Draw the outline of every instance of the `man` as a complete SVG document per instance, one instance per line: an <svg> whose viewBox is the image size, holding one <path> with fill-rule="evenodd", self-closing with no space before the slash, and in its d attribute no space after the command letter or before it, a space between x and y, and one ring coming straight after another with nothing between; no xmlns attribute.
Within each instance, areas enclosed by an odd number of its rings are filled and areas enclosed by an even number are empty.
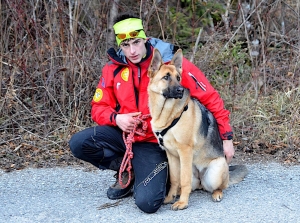
<svg viewBox="0 0 300 223"><path fill-rule="evenodd" d="M137 115L149 115L147 87L149 82L147 74L152 57L153 48L159 49L165 63L171 60L176 50L173 45L154 38L147 38L143 29L142 20L130 15L122 15L116 21L114 28L117 43L120 48L118 53L112 48L107 51L110 61L103 68L101 77L92 101L92 108L91 112L92 118L98 125L84 130L75 134L69 142L70 148L75 157L86 161L101 169L109 169L118 171L126 149L122 136L123 132L128 133L133 130ZM133 191L136 205L144 212L153 213L157 211L162 204L167 191L168 169L166 153L159 146L150 126L151 117L144 119L148 126L144 135L135 135L132 146L133 156L132 162L134 177L127 188L122 188L118 181L108 189L107 196L111 199L119 199L127 196ZM182 85L190 89L191 95L197 99L212 112L218 123L220 134L223 140L224 152L229 164L234 154L234 149L232 141L232 130L229 123L229 111L224 109L224 104L218 93L210 84L204 75L195 65L184 59ZM121 178L128 178L128 174L123 174Z"/></svg>

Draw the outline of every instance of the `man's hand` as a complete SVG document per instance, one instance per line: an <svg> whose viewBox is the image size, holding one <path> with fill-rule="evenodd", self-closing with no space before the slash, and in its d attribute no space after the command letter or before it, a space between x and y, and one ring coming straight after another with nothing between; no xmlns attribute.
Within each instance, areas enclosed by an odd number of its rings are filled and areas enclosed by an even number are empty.
<svg viewBox="0 0 300 223"><path fill-rule="evenodd" d="M232 140L223 140L223 145L224 151L228 165L230 163L234 155L234 151L235 152Z"/></svg>
<svg viewBox="0 0 300 223"><path fill-rule="evenodd" d="M141 112L134 112L136 113L121 114L117 114L116 118L116 123L117 125L121 130L125 132L129 132L133 130L135 122L134 116L135 117L141 114Z"/></svg>

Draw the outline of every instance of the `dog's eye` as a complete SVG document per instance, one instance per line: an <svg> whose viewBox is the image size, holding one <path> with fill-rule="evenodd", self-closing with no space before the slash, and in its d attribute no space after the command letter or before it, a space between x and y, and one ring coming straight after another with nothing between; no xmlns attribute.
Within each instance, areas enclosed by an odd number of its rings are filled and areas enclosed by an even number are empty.
<svg viewBox="0 0 300 223"><path fill-rule="evenodd" d="M177 76L177 81L180 81L180 76Z"/></svg>
<svg viewBox="0 0 300 223"><path fill-rule="evenodd" d="M170 76L170 74L168 74L164 76L163 79L168 80L169 80Z"/></svg>

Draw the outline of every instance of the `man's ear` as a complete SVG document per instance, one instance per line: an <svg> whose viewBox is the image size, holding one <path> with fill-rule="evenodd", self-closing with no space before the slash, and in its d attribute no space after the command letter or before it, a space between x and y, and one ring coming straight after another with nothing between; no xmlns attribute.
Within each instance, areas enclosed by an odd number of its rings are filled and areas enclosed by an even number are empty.
<svg viewBox="0 0 300 223"><path fill-rule="evenodd" d="M161 55L158 49L154 49L153 54L153 55L150 66L149 65L148 74L149 78L153 78L154 76L160 68L163 63Z"/></svg>
<svg viewBox="0 0 300 223"><path fill-rule="evenodd" d="M181 74L182 72L182 68L183 54L181 49L178 49L176 53L174 55L170 63L170 64L175 66L177 71Z"/></svg>

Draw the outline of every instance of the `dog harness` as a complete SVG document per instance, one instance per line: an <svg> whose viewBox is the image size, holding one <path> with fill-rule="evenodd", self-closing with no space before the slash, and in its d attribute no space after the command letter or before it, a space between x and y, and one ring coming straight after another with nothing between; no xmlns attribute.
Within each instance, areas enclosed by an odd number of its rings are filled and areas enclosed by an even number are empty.
<svg viewBox="0 0 300 223"><path fill-rule="evenodd" d="M163 137L167 132L169 129L176 125L184 111L186 111L188 109L188 105L187 104L184 108L184 109L178 118L174 119L171 124L171 125L166 128L160 132L156 131L158 132L155 132L155 133L157 136L159 140L159 145L163 147L164 145L163 141Z"/></svg>

